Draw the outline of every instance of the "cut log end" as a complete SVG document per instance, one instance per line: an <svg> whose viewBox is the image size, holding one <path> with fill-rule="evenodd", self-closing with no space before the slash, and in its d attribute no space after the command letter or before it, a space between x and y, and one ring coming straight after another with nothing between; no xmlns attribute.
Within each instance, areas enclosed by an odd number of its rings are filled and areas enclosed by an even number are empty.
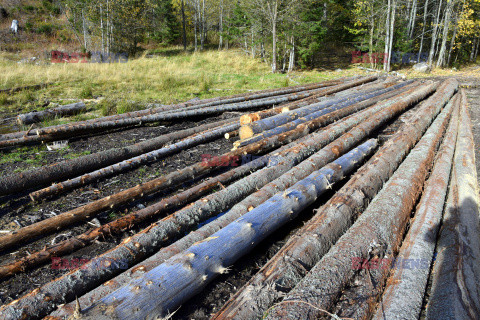
<svg viewBox="0 0 480 320"><path fill-rule="evenodd" d="M245 125L241 127L239 133L241 141L242 140L252 137L254 134L254 133L250 126L246 125Z"/></svg>
<svg viewBox="0 0 480 320"><path fill-rule="evenodd" d="M241 116L240 120L240 124L243 125L245 125L256 121L261 120L261 116L257 113L250 113L252 114L248 114Z"/></svg>
<svg viewBox="0 0 480 320"><path fill-rule="evenodd" d="M288 107L283 107L281 111L283 113L289 112L290 110L290 108Z"/></svg>

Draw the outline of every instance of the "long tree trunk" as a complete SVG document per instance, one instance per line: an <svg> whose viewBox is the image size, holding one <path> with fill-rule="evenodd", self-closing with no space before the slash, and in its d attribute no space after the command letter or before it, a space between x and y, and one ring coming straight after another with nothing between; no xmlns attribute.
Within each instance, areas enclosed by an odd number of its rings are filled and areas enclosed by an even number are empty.
<svg viewBox="0 0 480 320"><path fill-rule="evenodd" d="M221 50L223 46L223 20L224 4L224 0L221 0L220 5L220 10L219 27L219 45L218 49Z"/></svg>
<svg viewBox="0 0 480 320"><path fill-rule="evenodd" d="M387 72L389 71L389 56L390 56L389 52L390 34L390 30L391 4L391 0L388 0L387 8L386 21L385 27L386 33L385 39L384 60L383 70Z"/></svg>
<svg viewBox="0 0 480 320"><path fill-rule="evenodd" d="M391 142L384 144L368 163L358 171L355 175L339 192L317 211L315 215L297 234L298 236L291 237L278 253L243 287L231 298L213 318L214 320L228 319L235 314L239 319L249 319L261 317L268 308L285 294L285 289L291 290L320 259L338 239L344 231L352 224L357 213L361 212L375 196L397 168L402 162L405 156L420 138L442 107L438 99L429 98L429 105L422 108L418 116L412 121L407 122L391 138ZM282 283L284 286L272 286L273 283ZM285 259L285 257L294 257L294 259ZM323 236L317 238L314 234ZM449 99L445 97L443 102Z"/></svg>
<svg viewBox="0 0 480 320"><path fill-rule="evenodd" d="M454 29L450 44L448 56L447 63L447 65L450 65L453 49L454 49L457 32L458 26L457 19L456 16L453 22L454 26Z"/></svg>
<svg viewBox="0 0 480 320"><path fill-rule="evenodd" d="M426 26L427 21L428 7L429 0L426 0L424 6L423 23L422 27L422 31L420 43L419 51L417 59L417 63L421 61L420 60L423 48L424 38Z"/></svg>
<svg viewBox="0 0 480 320"><path fill-rule="evenodd" d="M293 71L295 63L295 39L293 34L291 37L291 46L289 60L288 71L289 73Z"/></svg>
<svg viewBox="0 0 480 320"><path fill-rule="evenodd" d="M202 1L201 16L201 50L203 51L204 49L206 33L206 25L205 6L205 0Z"/></svg>
<svg viewBox="0 0 480 320"><path fill-rule="evenodd" d="M52 119L56 117L61 117L66 116L73 115L87 111L86 105L82 102L72 104L60 106L42 111L31 112L25 114L21 114L17 116L17 123L22 125L26 125L43 121L47 119Z"/></svg>
<svg viewBox="0 0 480 320"><path fill-rule="evenodd" d="M447 1L447 5L444 20L443 29L442 40L441 44L438 58L436 66L441 67L445 66L446 46L450 24L450 18L454 4L454 0L449 0L451 1Z"/></svg>
<svg viewBox="0 0 480 320"><path fill-rule="evenodd" d="M277 3L275 0L275 4L273 6L272 11L273 9L272 16L272 20L271 18L272 24L272 73L276 73L277 71L277 21L278 10Z"/></svg>
<svg viewBox="0 0 480 320"><path fill-rule="evenodd" d="M187 49L187 45L186 26L186 22L185 11L185 7L184 0L181 0L181 6L182 24L182 35L183 45L185 52Z"/></svg>
<svg viewBox="0 0 480 320"><path fill-rule="evenodd" d="M428 64L431 66L433 64L433 60L435 53L435 48L437 40L438 24L439 26L441 8L442 6L442 0L440 0L439 4L438 5L437 12L434 21L434 27L432 33L431 44L428 59Z"/></svg>
<svg viewBox="0 0 480 320"><path fill-rule="evenodd" d="M393 47L394 29L395 20L396 6L396 0L391 0L392 2L392 12L390 20L390 32L389 41L387 70L385 71L389 72L390 71L391 63L392 51Z"/></svg>

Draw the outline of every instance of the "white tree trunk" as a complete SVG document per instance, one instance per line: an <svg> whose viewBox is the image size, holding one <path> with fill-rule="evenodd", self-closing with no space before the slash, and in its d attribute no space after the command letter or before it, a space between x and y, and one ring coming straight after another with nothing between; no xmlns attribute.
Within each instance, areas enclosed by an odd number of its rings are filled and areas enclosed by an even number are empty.
<svg viewBox="0 0 480 320"><path fill-rule="evenodd" d="M388 0L387 8L386 21L385 29L386 31L385 43L384 56L384 65L383 69L388 72L389 66L388 67L389 58L388 60L389 52L388 54L390 39L390 20L391 4L391 0Z"/></svg>
<svg viewBox="0 0 480 320"><path fill-rule="evenodd" d="M432 35L430 51L429 52L428 63L430 66L432 65L435 52L435 47L437 39L437 35L440 13L442 5L442 0L440 0L440 1L434 22L434 27Z"/></svg>
<svg viewBox="0 0 480 320"><path fill-rule="evenodd" d="M420 58L422 53L423 47L424 37L426 25L428 10L428 6L429 0L427 0L425 1L424 10L423 20L422 33L421 35L420 46L417 61L417 63L420 62Z"/></svg>

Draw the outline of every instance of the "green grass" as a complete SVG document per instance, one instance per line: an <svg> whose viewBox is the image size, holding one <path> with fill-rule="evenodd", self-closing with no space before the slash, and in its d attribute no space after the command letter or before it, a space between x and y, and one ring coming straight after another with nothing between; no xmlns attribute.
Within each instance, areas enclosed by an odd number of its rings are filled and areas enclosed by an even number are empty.
<svg viewBox="0 0 480 320"><path fill-rule="evenodd" d="M48 99L52 102L71 99L91 99L95 97L105 97L104 101L96 105L97 116L133 111L143 107L146 103L153 102L168 104L184 101L197 97L204 98L248 92L250 90L258 90L326 80L359 72L355 70L347 71L341 75L334 72L319 72L315 71L295 72L288 75L282 74L271 74L269 66L257 59L253 59L235 51L208 51L197 53L185 53L177 48L158 49L158 56L151 58L142 57L130 60L126 63L106 64L66 64L32 65L17 64L13 55L5 53L0 54L0 89L51 82L56 84L36 91L28 90L6 97L0 97L4 109L14 111L20 108L26 112L38 108L40 98Z"/></svg>
<svg viewBox="0 0 480 320"><path fill-rule="evenodd" d="M28 90L9 96L0 95L0 106L2 110L17 113L19 109L27 112L38 108L42 99L57 103L63 100L104 98L100 103L90 103L96 109L90 116L97 116L128 112L143 108L146 103L154 102L170 104L189 100L196 97L201 99L247 92L253 90L268 89L328 80L341 77L366 74L354 66L340 71L296 71L289 74L271 73L270 66L257 59L251 58L238 51L225 51L183 52L179 47L157 49L153 51L156 55L151 58L142 57L131 59L126 63L102 64L90 63L36 65L32 64L17 64L18 57L11 53L0 53L0 89L51 82L55 84L39 90ZM415 73L408 69L399 71L409 78L418 77L447 75L452 76L461 74L447 69L436 69L429 75Z"/></svg>

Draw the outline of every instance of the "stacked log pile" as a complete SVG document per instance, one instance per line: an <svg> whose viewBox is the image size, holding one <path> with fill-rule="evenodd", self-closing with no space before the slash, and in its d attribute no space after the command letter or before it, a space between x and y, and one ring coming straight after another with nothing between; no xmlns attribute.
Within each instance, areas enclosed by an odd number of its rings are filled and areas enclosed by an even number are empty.
<svg viewBox="0 0 480 320"><path fill-rule="evenodd" d="M95 245L98 240L120 237L121 241L80 266L44 283L0 307L0 319L153 319L176 316L175 312L213 287L208 284L225 281L220 275L225 274L251 252L258 252L267 239L288 228L289 234L276 253L239 287L232 287L230 296L208 315L214 319L316 319L321 318L388 319L449 318L476 318L480 312L480 251L479 198L471 126L465 94L455 79L440 81L387 79L375 76L344 79L152 108L131 113L0 136L0 147L86 136L93 141L98 134L109 135L112 129L129 130L147 123L168 124L190 117L209 119L206 124L175 131L131 145L110 149L19 173L0 176L0 196L22 199L34 207L65 199L71 192L90 185L215 141L228 142L233 149L162 175L152 177L133 187L126 187L75 208L0 234L0 254L6 255L34 243L38 249L0 264L0 281L6 282L24 273L35 272L55 259ZM45 243L49 235L72 229L115 208L130 207L130 212L81 231L66 239ZM219 120L218 115L228 111L250 112ZM384 142L378 134L388 128L392 132ZM148 204L140 208L134 206L140 200Z"/></svg>

